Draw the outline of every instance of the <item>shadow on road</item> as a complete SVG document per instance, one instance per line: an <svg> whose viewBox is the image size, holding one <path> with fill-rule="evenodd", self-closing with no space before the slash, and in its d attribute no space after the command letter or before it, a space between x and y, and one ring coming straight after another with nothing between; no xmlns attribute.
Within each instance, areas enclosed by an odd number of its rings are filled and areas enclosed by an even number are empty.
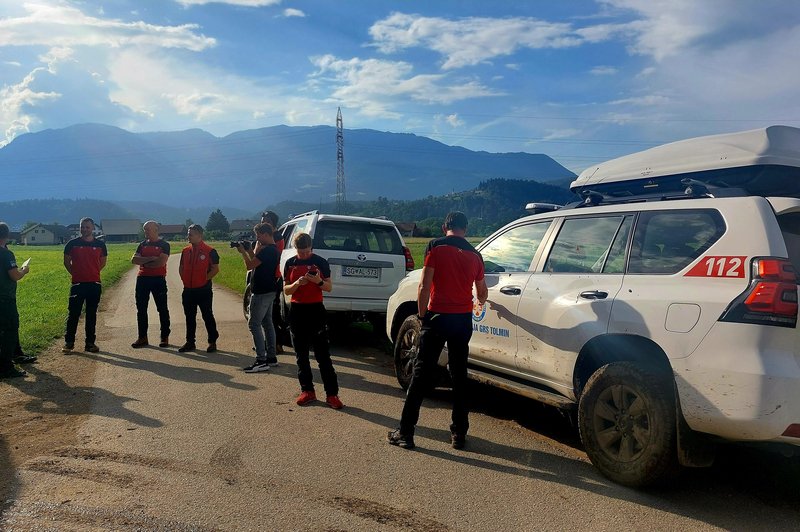
<svg viewBox="0 0 800 532"><path fill-rule="evenodd" d="M233 376L220 372L206 369L132 357L120 354L102 351L96 355L82 353L78 355L104 363L128 369L144 371L166 378L191 383L205 384L212 383L218 383L228 387L243 390L256 390L255 386L233 381ZM163 350L171 357L177 354L175 350ZM180 361L182 357L174 360Z"/></svg>

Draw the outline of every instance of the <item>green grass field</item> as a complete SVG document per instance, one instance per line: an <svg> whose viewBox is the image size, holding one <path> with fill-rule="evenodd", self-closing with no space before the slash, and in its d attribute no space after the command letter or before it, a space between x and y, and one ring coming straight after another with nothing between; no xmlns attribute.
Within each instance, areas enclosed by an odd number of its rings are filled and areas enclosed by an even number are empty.
<svg viewBox="0 0 800 532"><path fill-rule="evenodd" d="M426 237L404 237L404 240L407 246L410 250L414 259L415 267L417 269L423 267L424 251L428 243L433 239ZM467 237L467 240L474 245L475 245L482 241L483 237Z"/></svg>
<svg viewBox="0 0 800 532"><path fill-rule="evenodd" d="M28 354L35 354L41 351L57 338L63 337L64 331L70 285L70 277L63 265L63 246L20 246L14 245L9 247L14 253L19 264L31 257L30 272L17 285L17 301L20 317L20 339L24 352ZM126 271L132 267L130 259L136 248L136 244L109 244L107 265L102 272L103 289L107 289L119 280Z"/></svg>

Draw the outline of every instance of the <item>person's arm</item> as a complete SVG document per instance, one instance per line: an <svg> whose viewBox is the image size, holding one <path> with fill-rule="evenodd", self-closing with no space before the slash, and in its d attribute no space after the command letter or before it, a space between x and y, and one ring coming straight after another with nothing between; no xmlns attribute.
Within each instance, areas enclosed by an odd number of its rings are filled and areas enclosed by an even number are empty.
<svg viewBox="0 0 800 532"><path fill-rule="evenodd" d="M306 273L303 278L309 283L317 285L325 292L331 292L332 288L332 282L330 277L324 279L320 276L322 275L320 270L317 270L316 274L312 275L310 273Z"/></svg>
<svg viewBox="0 0 800 532"><path fill-rule="evenodd" d="M161 253L158 257L152 257L150 262L143 263L145 268L159 268L164 266L168 263L169 255L165 253Z"/></svg>
<svg viewBox="0 0 800 532"><path fill-rule="evenodd" d="M28 266L24 266L26 267L16 268L17 267L8 270L8 274L11 279L15 281L19 281L30 271Z"/></svg>
<svg viewBox="0 0 800 532"><path fill-rule="evenodd" d="M134 254L131 259L131 264L142 266L150 262L154 258L150 257L144 257L141 255L142 249L141 243L137 248Z"/></svg>
<svg viewBox="0 0 800 532"><path fill-rule="evenodd" d="M246 266L247 270L252 270L261 265L262 261L254 255L254 252L249 248L240 245L236 248L241 254Z"/></svg>
<svg viewBox="0 0 800 532"><path fill-rule="evenodd" d="M107 257L106 255L102 255L100 258L99 265L99 269L102 270L104 269L107 263Z"/></svg>
<svg viewBox="0 0 800 532"><path fill-rule="evenodd" d="M418 307L418 317L421 318L426 314L428 307L434 272L434 268L427 266L423 266L422 276L418 288L418 297L417 301Z"/></svg>
<svg viewBox="0 0 800 532"><path fill-rule="evenodd" d="M475 281L475 284L478 301L481 305L484 305L488 297L488 288L485 281L485 278Z"/></svg>
<svg viewBox="0 0 800 532"><path fill-rule="evenodd" d="M293 282L289 284L285 284L283 290L285 295L291 295L295 293L299 288L309 282L307 276L303 275ZM289 275L290 271L287 265L284 272L284 278L286 282L290 277Z"/></svg>
<svg viewBox="0 0 800 532"><path fill-rule="evenodd" d="M63 263L66 270L71 276L72 270L72 260L70 255L66 254L64 254L64 256Z"/></svg>

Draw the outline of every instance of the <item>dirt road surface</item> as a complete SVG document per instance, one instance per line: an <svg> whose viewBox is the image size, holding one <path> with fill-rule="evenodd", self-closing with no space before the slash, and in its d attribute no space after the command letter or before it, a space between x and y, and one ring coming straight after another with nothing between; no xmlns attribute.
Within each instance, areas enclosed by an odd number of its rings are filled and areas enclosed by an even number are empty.
<svg viewBox="0 0 800 532"><path fill-rule="evenodd" d="M796 479L766 480L756 471L749 472L753 485L724 469L689 474L678 488L636 492L610 483L597 473L575 442L573 434L536 404L478 386L473 389L478 409L472 416L468 448L459 452L448 446L449 405L447 391L437 392L423 407L415 452L391 447L385 442L386 431L395 427L404 398L395 381L389 356L354 333L345 333L333 348L345 409L336 412L321 402L302 408L293 403L299 390L292 352L279 356L281 365L269 374L246 375L240 369L252 360L251 338L241 315L239 296L216 288L214 306L221 333L218 353L177 353L185 332L176 256L169 266L170 309L173 323L172 348L131 349L136 333L133 271L116 287L103 295L98 330L99 354L61 355L58 340L24 380L0 382L0 530L401 530L440 531L457 530L796 529L799 516ZM157 341L157 316L151 303L151 341ZM199 347L205 348L203 321L198 322Z"/></svg>

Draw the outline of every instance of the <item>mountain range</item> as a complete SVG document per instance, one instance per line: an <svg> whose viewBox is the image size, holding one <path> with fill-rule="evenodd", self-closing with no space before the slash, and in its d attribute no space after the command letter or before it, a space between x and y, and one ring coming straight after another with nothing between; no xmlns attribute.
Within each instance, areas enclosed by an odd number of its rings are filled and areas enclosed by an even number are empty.
<svg viewBox="0 0 800 532"><path fill-rule="evenodd" d="M96 198L116 202L150 202L184 210L220 208L253 212L286 200L315 204L331 202L336 193L337 158L336 129L329 126L292 127L278 126L237 132L220 138L199 129L174 132L134 133L103 124L81 124L22 135L0 150L0 178L5 202L16 200ZM575 175L545 154L478 152L448 145L417 135L357 129L344 131L345 194L348 201L377 199L410 200L472 189L485 180L498 178L565 182Z"/></svg>

